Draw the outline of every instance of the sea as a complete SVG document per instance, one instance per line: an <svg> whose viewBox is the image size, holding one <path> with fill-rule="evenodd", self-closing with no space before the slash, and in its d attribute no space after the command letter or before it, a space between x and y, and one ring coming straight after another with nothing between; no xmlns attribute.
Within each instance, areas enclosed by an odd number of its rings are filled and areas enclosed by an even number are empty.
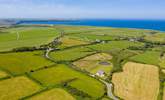
<svg viewBox="0 0 165 100"><path fill-rule="evenodd" d="M130 28L141 29L154 30L165 31L165 20L133 20L117 19L82 19L80 20L39 20L41 21L37 20L23 20L18 23L21 24L40 24L57 25L74 25L87 26L91 26L108 27L125 28Z"/></svg>

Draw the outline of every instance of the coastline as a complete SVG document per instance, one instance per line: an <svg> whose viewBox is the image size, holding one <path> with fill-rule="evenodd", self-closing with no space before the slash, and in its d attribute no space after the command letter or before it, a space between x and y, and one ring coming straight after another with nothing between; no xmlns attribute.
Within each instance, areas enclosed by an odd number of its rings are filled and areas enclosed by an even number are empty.
<svg viewBox="0 0 165 100"><path fill-rule="evenodd" d="M165 32L165 21L155 20L156 21L151 20L151 22L148 20L147 19L145 23L145 20L128 20L128 23L127 20L106 20L108 21L104 20L61 20L63 21L59 20L42 20L44 21L38 20L30 20L26 21L26 20L24 21L20 21L15 25L57 25L78 26L87 26L104 27L119 28L134 29L147 30L156 31ZM159 24L160 23L162 24Z"/></svg>

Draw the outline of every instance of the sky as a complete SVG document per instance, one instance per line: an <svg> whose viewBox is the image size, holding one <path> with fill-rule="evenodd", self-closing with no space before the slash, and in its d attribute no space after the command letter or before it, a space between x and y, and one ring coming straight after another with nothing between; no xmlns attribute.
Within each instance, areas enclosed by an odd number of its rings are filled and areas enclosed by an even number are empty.
<svg viewBox="0 0 165 100"><path fill-rule="evenodd" d="M102 18L109 19L165 19L165 0L0 0L0 18L57 18L61 19L64 18L68 19L83 18L81 19L89 18L93 18L104 19Z"/></svg>

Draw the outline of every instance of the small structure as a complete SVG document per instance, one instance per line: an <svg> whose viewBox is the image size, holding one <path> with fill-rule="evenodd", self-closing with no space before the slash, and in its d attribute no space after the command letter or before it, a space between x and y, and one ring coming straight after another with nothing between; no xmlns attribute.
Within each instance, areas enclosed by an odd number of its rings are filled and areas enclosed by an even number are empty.
<svg viewBox="0 0 165 100"><path fill-rule="evenodd" d="M105 41L102 41L102 44L105 44Z"/></svg>
<svg viewBox="0 0 165 100"><path fill-rule="evenodd" d="M105 72L102 70L100 70L95 74L100 77L104 77L105 76Z"/></svg>
<svg viewBox="0 0 165 100"><path fill-rule="evenodd" d="M100 42L102 41L98 39L94 40L99 43Z"/></svg>

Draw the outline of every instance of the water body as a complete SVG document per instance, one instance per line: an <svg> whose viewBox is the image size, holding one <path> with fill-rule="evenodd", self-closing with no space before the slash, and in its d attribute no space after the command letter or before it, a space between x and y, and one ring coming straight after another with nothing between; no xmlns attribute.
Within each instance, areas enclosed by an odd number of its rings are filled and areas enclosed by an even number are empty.
<svg viewBox="0 0 165 100"><path fill-rule="evenodd" d="M91 20L87 19L89 20L76 20L72 21L74 20L66 21L52 21L54 20L46 21L34 21L36 20L29 21L31 20L27 21L22 21L18 23L21 24L47 24L60 25L58 24L67 25L75 25L96 26L111 27L126 28L131 28L144 29L157 30L161 31L165 31L165 20L120 20L104 19L89 19Z"/></svg>

